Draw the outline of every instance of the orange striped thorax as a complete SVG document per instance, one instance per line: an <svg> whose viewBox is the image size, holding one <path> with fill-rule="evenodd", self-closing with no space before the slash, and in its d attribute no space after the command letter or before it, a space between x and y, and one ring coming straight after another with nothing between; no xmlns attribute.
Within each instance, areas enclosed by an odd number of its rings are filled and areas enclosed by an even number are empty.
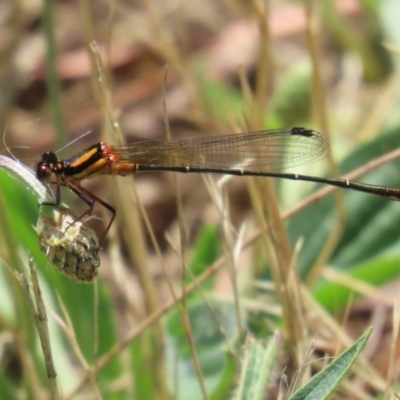
<svg viewBox="0 0 400 400"><path fill-rule="evenodd" d="M56 154L50 151L46 152L42 155L42 159L38 164L36 170L37 177L40 181L49 182L54 176L56 181L62 181L73 180L80 181L84 179L89 179L101 175L107 175L107 174L124 176L133 174L136 170L136 163L121 162L120 157L112 148L104 142L100 142L82 151L68 159L59 162Z"/></svg>

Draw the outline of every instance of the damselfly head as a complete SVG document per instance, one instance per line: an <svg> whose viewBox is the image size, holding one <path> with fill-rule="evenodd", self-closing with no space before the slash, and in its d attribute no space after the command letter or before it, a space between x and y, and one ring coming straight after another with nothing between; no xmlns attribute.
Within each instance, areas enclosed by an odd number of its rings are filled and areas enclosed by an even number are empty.
<svg viewBox="0 0 400 400"><path fill-rule="evenodd" d="M49 181L53 173L57 167L58 161L56 154L50 151L48 151L44 153L43 152L42 159L37 165L36 170L36 176L38 180L42 182L46 182Z"/></svg>

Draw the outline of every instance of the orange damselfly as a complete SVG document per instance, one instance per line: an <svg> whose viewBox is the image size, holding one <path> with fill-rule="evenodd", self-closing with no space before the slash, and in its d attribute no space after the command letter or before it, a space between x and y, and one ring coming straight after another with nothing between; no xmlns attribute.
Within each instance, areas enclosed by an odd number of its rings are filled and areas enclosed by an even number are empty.
<svg viewBox="0 0 400 400"><path fill-rule="evenodd" d="M112 217L102 237L101 244L115 217L116 210L111 206L80 185L82 181L101 175L113 175L126 176L142 171L167 171L187 173L216 173L243 176L260 176L314 182L373 194L394 200L400 200L400 189L355 182L344 179L334 179L279 172L283 169L303 165L323 158L329 153L329 146L324 136L313 130L296 127L295 128L263 131L249 133L191 139L174 142L163 140L142 141L119 147L100 142L65 160L59 160L54 152L45 152L37 166L36 175L40 181L57 184L55 203L42 203L42 205L59 206L61 201L61 186L68 187L89 205L89 209L84 215L91 213L96 202L102 205L112 213Z"/></svg>

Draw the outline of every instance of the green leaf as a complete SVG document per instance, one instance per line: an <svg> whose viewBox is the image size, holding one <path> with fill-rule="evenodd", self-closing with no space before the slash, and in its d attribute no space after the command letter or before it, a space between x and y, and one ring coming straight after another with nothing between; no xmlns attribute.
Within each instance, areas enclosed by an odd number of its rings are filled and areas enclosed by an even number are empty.
<svg viewBox="0 0 400 400"><path fill-rule="evenodd" d="M226 354L227 344L227 339L231 344L235 342L237 334L237 324L233 305L214 299L208 299L209 307L204 302L203 298L191 298L187 304L189 317L194 343L201 368L207 392L211 394L228 390L233 378L233 372L232 359ZM166 331L166 349L168 374L171 390L177 399L189 400L202 398L197 376L192 361L191 354L180 318L176 310L172 310L165 321Z"/></svg>
<svg viewBox="0 0 400 400"><path fill-rule="evenodd" d="M3 367L2 365L0 376L0 398L2 399L6 399L10 400L19 399L20 397L18 394L18 390L21 386L21 382L14 382L12 378L10 377L8 373L12 374L14 372L11 367L11 371L5 371L4 365Z"/></svg>
<svg viewBox="0 0 400 400"><path fill-rule="evenodd" d="M138 399L145 399L147 398L152 399L157 397L157 386L154 380L154 374L150 373L152 367L149 363L149 352L155 354L154 340L152 340L151 335L146 332L130 344L131 366L132 381L135 382L132 388L134 392L131 398Z"/></svg>
<svg viewBox="0 0 400 400"><path fill-rule="evenodd" d="M279 348L277 341L277 337L273 337L267 346L264 341L262 341L249 337L245 346L240 381L233 398L235 400L260 400L265 399L267 385L271 378L271 374L274 370Z"/></svg>
<svg viewBox="0 0 400 400"><path fill-rule="evenodd" d="M45 265L46 261L46 257L42 254L39 247L38 238L34 228L37 221L39 211L38 202L35 196L28 190L23 182L6 171L0 168L0 179L1 195L4 203L2 206L6 212L0 214L0 229L5 229L4 234L8 236L10 240L13 240L14 244L11 248L16 250L20 247L28 250L30 254L34 259L36 264L41 265ZM9 221L7 224L3 221L5 217ZM10 223L11 230L5 228Z"/></svg>
<svg viewBox="0 0 400 400"><path fill-rule="evenodd" d="M352 346L345 351L324 369L312 377L309 382L290 397L290 400L320 400L329 398L343 380L359 356L366 344L368 339L372 332L372 328L369 328Z"/></svg>
<svg viewBox="0 0 400 400"><path fill-rule="evenodd" d="M219 234L217 225L205 224L201 230L195 243L191 261L189 267L194 277L198 277L200 275L211 265L217 260L220 254L219 247ZM204 289L210 289L212 286L212 279L208 279L202 287ZM187 274L187 283L189 283L193 280L191 275Z"/></svg>
<svg viewBox="0 0 400 400"><path fill-rule="evenodd" d="M379 286L398 277L400 262L400 257L379 257L357 265L347 272L348 275L363 282L366 282L375 286ZM354 293L348 286L344 286L340 284L323 280L319 282L313 290L313 295L319 303L331 312L340 312L347 307L350 300L354 299Z"/></svg>

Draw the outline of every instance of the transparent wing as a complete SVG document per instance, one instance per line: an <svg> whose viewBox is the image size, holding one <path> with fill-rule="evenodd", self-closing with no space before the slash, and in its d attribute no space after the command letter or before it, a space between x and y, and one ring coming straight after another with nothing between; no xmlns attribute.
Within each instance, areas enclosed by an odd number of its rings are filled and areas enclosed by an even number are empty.
<svg viewBox="0 0 400 400"><path fill-rule="evenodd" d="M191 139L176 142L160 141L150 141L138 142L125 147L112 147L112 151L119 155L122 163L134 163L144 165L176 168L215 169L219 170L241 169L251 172L272 172L313 162L325 157L329 151L329 144L322 135L314 131L301 128L293 128L286 130L263 131L241 134Z"/></svg>

